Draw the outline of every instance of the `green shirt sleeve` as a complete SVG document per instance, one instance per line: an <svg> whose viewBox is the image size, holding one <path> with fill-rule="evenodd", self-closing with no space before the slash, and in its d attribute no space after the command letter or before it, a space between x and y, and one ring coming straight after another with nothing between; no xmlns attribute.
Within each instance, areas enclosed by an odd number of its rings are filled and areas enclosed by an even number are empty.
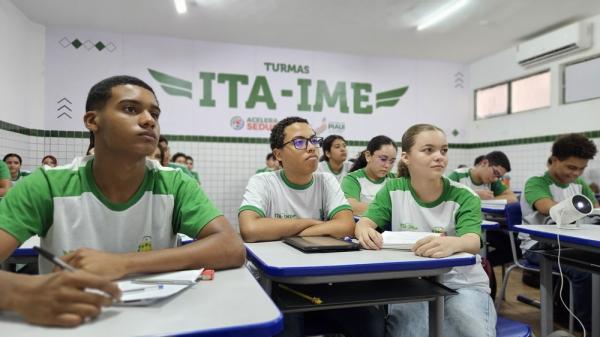
<svg viewBox="0 0 600 337"><path fill-rule="evenodd" d="M491 189L495 196L501 195L503 193L507 190L507 186L503 184L499 179L491 184Z"/></svg>
<svg viewBox="0 0 600 337"><path fill-rule="evenodd" d="M594 193L591 189L588 184L584 182L581 178L577 178L576 182L582 185L582 193L591 201L593 205L596 205L598 202Z"/></svg>
<svg viewBox="0 0 600 337"><path fill-rule="evenodd" d="M459 203L460 205L455 215L456 235L460 237L461 236L468 233L473 233L479 235L481 238L481 225L482 221L481 204L481 199L470 191L469 193L464 193Z"/></svg>
<svg viewBox="0 0 600 337"><path fill-rule="evenodd" d="M216 208L206 195L197 182L183 173L177 176L175 194L175 200L173 216L173 221L176 231L184 234L195 239L202 229L211 221L215 218L222 215L222 212Z"/></svg>
<svg viewBox="0 0 600 337"><path fill-rule="evenodd" d="M534 203L539 200L547 198L554 199L550 191L548 183L544 179L543 177L533 177L526 181L523 193L525 197L526 201L531 208L535 210Z"/></svg>
<svg viewBox="0 0 600 337"><path fill-rule="evenodd" d="M382 228L391 222L391 217L392 203L390 193L390 185L393 180L388 180L385 184L379 191L376 195L374 199L369 205L367 210L363 216L370 219L377 224L378 227Z"/></svg>
<svg viewBox="0 0 600 337"><path fill-rule="evenodd" d="M10 177L10 172L7 165L4 161L0 161L0 180L10 180L11 176Z"/></svg>
<svg viewBox="0 0 600 337"><path fill-rule="evenodd" d="M360 195L361 189L360 184L356 178L352 175L348 175L343 178L341 186L343 192L346 198L352 198L358 201L360 201Z"/></svg>
<svg viewBox="0 0 600 337"><path fill-rule="evenodd" d="M44 236L52 224L53 216L53 200L45 171L40 169L32 173L28 178L13 186L5 196L0 203L0 229L5 231L22 243L34 235Z"/></svg>
<svg viewBox="0 0 600 337"><path fill-rule="evenodd" d="M453 171L446 177L449 179L456 182L459 182L460 178L459 174L455 171Z"/></svg>

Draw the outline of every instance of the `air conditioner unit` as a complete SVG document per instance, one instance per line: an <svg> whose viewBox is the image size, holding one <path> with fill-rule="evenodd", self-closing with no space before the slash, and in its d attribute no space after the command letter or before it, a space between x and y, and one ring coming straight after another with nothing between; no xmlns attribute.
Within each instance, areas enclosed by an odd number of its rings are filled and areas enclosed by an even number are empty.
<svg viewBox="0 0 600 337"><path fill-rule="evenodd" d="M551 32L521 43L516 46L516 54L519 65L526 67L542 63L559 57L586 49L592 47L592 24L580 22L566 26Z"/></svg>

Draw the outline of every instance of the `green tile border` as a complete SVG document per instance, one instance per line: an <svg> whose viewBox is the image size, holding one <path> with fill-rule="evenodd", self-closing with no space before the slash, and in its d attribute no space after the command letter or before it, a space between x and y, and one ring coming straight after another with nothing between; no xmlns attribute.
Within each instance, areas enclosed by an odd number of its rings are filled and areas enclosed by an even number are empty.
<svg viewBox="0 0 600 337"><path fill-rule="evenodd" d="M470 149L490 147L507 146L529 144L552 142L562 134L556 134L534 137L522 138L494 141L474 143L450 143L449 147L455 149ZM0 129L25 135L31 136L55 138L89 138L89 132L85 131L42 130L38 129L31 129L23 127L0 120ZM164 135L169 141L192 142L234 143L255 144L269 144L269 138L247 137L206 136L196 135ZM347 140L349 146L366 146L368 142L359 140ZM600 138L600 130L582 132L589 138ZM396 144L400 147L402 143L398 142Z"/></svg>

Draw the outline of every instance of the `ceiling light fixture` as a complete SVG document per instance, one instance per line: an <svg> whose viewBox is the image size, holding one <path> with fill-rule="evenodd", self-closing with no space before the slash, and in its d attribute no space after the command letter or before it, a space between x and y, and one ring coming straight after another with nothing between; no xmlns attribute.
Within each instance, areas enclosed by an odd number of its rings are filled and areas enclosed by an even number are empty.
<svg viewBox="0 0 600 337"><path fill-rule="evenodd" d="M176 10L178 14L183 14L187 12L187 7L186 0L174 0Z"/></svg>
<svg viewBox="0 0 600 337"><path fill-rule="evenodd" d="M421 22L417 27L417 31L423 30L438 23L443 20L450 16L456 12L467 4L468 0L456 0L449 3L441 8L430 15L424 18Z"/></svg>

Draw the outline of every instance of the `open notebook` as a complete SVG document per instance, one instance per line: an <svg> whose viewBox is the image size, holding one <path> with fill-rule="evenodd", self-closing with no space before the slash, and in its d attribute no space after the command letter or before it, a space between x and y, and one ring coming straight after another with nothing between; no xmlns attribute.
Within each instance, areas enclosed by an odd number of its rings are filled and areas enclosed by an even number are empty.
<svg viewBox="0 0 600 337"><path fill-rule="evenodd" d="M410 250L415 243L421 239L428 236L440 236L440 233L424 232L402 231L385 231L382 233L383 241L383 248L406 250Z"/></svg>
<svg viewBox="0 0 600 337"><path fill-rule="evenodd" d="M203 269L195 269L166 273L154 274L141 276L131 279L120 281L117 283L122 292L121 301L114 305L143 306L151 304L157 301L174 295L195 284L201 276Z"/></svg>
<svg viewBox="0 0 600 337"><path fill-rule="evenodd" d="M491 199L487 200L481 200L481 206L482 208L493 209L497 209L501 210L505 209L505 208L507 204L507 200L505 199Z"/></svg>

